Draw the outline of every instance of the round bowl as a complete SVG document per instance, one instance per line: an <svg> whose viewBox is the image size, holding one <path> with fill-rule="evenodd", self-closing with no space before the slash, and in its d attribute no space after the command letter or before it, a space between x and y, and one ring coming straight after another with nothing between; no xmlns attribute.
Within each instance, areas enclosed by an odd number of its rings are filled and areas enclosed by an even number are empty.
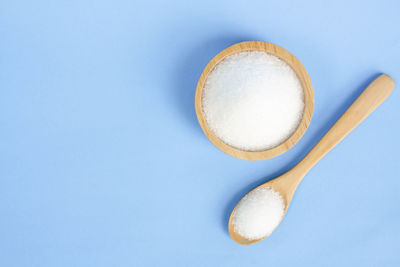
<svg viewBox="0 0 400 267"><path fill-rule="evenodd" d="M303 135L308 127L313 113L314 101L313 87L309 76L306 70L300 61L296 57L286 50L279 46L270 43L259 41L246 41L230 46L218 54L207 64L200 77L197 85L195 97L195 108L198 120L201 127L208 139L218 148L227 154L240 159L249 160L261 160L274 157L283 153L291 148L295 144L296 144ZM233 54L244 51L264 51L277 57L287 63L296 73L301 83L304 93L304 109L302 118L297 128L290 137L280 144L272 148L261 151L247 151L238 149L225 143L214 134L208 125L203 112L202 101L203 89L208 76L215 66L227 57Z"/></svg>

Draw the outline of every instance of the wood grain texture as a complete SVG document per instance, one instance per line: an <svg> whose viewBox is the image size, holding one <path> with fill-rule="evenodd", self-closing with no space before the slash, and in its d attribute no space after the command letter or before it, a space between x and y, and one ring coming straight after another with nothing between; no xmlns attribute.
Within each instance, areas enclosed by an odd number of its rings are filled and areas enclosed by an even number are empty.
<svg viewBox="0 0 400 267"><path fill-rule="evenodd" d="M302 137L309 125L313 113L314 101L313 87L309 76L306 70L300 61L293 55L281 47L270 43L259 41L246 41L229 47L218 54L210 61L203 71L199 79L196 90L195 99L195 107L198 120L201 127L208 139L217 147L224 152L236 158L248 160L261 160L274 157L283 153L292 147ZM225 143L212 132L207 123L203 112L202 99L203 89L209 73L213 70L216 65L228 56L242 51L263 51L276 56L290 65L297 75L301 83L304 93L304 98L305 106L302 118L297 129L286 141L275 147L264 151L244 151L236 148Z"/></svg>
<svg viewBox="0 0 400 267"><path fill-rule="evenodd" d="M281 194L285 203L285 213L299 184L309 170L324 156L355 128L382 103L390 95L394 88L394 82L389 75L383 74L373 81L321 139L307 155L296 166L286 173L258 187L268 187L273 189ZM236 209L236 206L231 215L228 226L229 232L233 240L240 244L252 244L263 240L264 238L257 240L248 240L236 233L233 228L232 219Z"/></svg>

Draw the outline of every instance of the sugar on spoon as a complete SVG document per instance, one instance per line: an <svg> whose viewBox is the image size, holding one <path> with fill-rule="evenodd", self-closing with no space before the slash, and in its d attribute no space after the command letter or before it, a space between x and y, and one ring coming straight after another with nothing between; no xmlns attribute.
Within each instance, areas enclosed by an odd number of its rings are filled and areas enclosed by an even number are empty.
<svg viewBox="0 0 400 267"><path fill-rule="evenodd" d="M284 174L259 186L250 192L264 188L269 188L277 192L281 195L283 201L284 207L283 215L272 231L277 227L287 211L288 207L297 188L300 182L311 168L357 126L381 104L390 95L394 88L394 82L390 76L382 74L371 83L345 112L315 146L296 166ZM259 242L268 236L269 234L261 238L255 239L250 239L243 236L236 232L233 222L236 210L240 202L233 210L230 217L228 225L229 233L233 240L240 244L247 245Z"/></svg>

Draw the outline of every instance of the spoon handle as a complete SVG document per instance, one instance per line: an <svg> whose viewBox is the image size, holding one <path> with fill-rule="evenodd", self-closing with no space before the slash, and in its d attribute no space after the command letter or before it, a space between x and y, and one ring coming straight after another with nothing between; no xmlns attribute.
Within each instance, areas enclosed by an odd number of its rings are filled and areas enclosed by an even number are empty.
<svg viewBox="0 0 400 267"><path fill-rule="evenodd" d="M385 74L382 74L371 83L354 102L344 113L331 128L305 157L295 168L304 175L323 157L366 118L390 95L394 88L394 82L391 77Z"/></svg>

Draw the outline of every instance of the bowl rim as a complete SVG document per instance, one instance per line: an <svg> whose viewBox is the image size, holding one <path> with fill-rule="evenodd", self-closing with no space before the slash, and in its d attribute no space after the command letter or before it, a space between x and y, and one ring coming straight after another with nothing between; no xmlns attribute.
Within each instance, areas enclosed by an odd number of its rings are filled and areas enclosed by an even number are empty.
<svg viewBox="0 0 400 267"><path fill-rule="evenodd" d="M287 151L299 141L306 131L310 123L312 117L314 106L314 94L311 80L303 64L292 54L280 46L270 43L262 41L245 41L230 46L219 53L207 64L202 73L197 84L195 96L195 109L199 124L207 137L215 146L227 154L236 158L247 160L261 160L277 156ZM233 54L245 51L263 51L276 56L288 64L294 70L300 81L304 92L304 109L302 118L297 128L290 137L280 144L272 148L261 151L249 151L241 150L225 143L212 132L208 125L203 112L202 101L203 89L206 81L209 74L215 67L219 63L227 57Z"/></svg>

